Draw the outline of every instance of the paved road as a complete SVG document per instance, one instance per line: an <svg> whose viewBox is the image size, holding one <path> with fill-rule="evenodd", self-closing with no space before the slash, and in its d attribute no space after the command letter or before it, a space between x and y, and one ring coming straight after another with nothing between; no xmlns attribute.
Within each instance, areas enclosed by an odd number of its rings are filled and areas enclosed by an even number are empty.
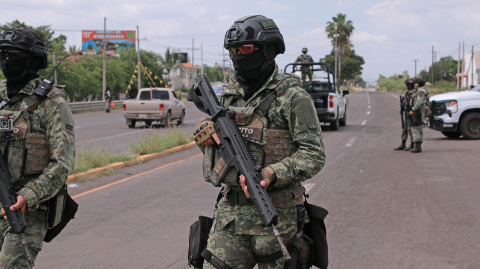
<svg viewBox="0 0 480 269"><path fill-rule="evenodd" d="M480 189L478 157L479 141L466 141L462 139L447 139L438 132L425 130L424 152L420 154L393 151L400 141L400 125L397 95L379 92L363 92L350 94L347 126L331 132L327 126L323 132L327 158L326 167L316 176L304 183L310 194L309 202L325 207L330 213L326 220L330 250L330 269L368 268L462 268L469 269L480 268ZM199 215L212 216L217 190L201 178L201 153L196 147L138 165L125 168L114 174L81 184L78 188L70 189L80 207L77 217L53 243L44 244L44 248L36 262L36 268L189 268L186 263L189 227ZM105 188L96 188L108 183Z"/></svg>
<svg viewBox="0 0 480 269"><path fill-rule="evenodd" d="M132 129L127 126L121 110L112 110L111 114L103 111L74 114L76 142L79 149L90 146L104 146L109 148L114 152L129 152L129 142L133 140L144 132L164 132L167 130L163 126L154 124L154 128L147 128L144 123L137 123L137 127ZM191 131L201 118L205 117L205 114L201 112L190 102L185 102L186 106L186 116L184 125L175 127L191 135Z"/></svg>

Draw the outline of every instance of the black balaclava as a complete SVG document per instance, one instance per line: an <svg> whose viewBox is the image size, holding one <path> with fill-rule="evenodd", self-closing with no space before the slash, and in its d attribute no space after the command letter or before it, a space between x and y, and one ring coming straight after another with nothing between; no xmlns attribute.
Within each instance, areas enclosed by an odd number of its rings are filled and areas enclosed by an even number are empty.
<svg viewBox="0 0 480 269"><path fill-rule="evenodd" d="M272 45L260 46L261 47L250 54L238 54L232 58L233 65L236 71L236 78L244 90L245 94L242 98L245 101L252 97L256 91L260 88L273 72L275 68L276 47L273 43Z"/></svg>
<svg viewBox="0 0 480 269"><path fill-rule="evenodd" d="M6 85L8 94L10 98L20 91L23 88L33 79L39 77L37 73L41 64L41 59L37 57L23 57L25 58L14 60L10 59L0 60L0 66L5 77L7 81Z"/></svg>

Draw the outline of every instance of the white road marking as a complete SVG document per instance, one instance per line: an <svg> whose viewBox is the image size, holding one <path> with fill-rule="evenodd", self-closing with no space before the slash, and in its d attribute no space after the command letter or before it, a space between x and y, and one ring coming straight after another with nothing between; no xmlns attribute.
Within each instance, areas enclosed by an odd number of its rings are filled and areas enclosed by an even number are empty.
<svg viewBox="0 0 480 269"><path fill-rule="evenodd" d="M368 106L369 109L371 109L371 106Z"/></svg>
<svg viewBox="0 0 480 269"><path fill-rule="evenodd" d="M360 124L362 125L366 125L367 120L365 120Z"/></svg>
<svg viewBox="0 0 480 269"><path fill-rule="evenodd" d="M357 138L356 137L352 137L349 142L344 146L346 147L351 147Z"/></svg>
<svg viewBox="0 0 480 269"><path fill-rule="evenodd" d="M372 112L368 111L367 114L368 115Z"/></svg>
<svg viewBox="0 0 480 269"><path fill-rule="evenodd" d="M365 127L362 132L363 134L367 128L368 127Z"/></svg>
<svg viewBox="0 0 480 269"><path fill-rule="evenodd" d="M303 184L303 186L305 189L306 193L307 193L317 184L315 183L307 183Z"/></svg>

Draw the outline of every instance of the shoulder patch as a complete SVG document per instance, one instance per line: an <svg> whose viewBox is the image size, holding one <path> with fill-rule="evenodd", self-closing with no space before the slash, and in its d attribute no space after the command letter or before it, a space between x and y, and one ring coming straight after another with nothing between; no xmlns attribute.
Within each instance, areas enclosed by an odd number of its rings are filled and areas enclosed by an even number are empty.
<svg viewBox="0 0 480 269"><path fill-rule="evenodd" d="M57 105L57 107L60 111L61 119L61 124L62 130L70 134L74 135L74 122L70 107L68 105L66 102L61 102L61 103Z"/></svg>
<svg viewBox="0 0 480 269"><path fill-rule="evenodd" d="M265 30L272 29L278 29L277 25L275 23L272 19L267 19L263 20L259 21L259 22L263 27Z"/></svg>
<svg viewBox="0 0 480 269"><path fill-rule="evenodd" d="M310 98L308 97L295 97L292 102L292 108L295 113L296 121L296 128L298 128L300 132L302 132L320 128L317 116L316 111Z"/></svg>

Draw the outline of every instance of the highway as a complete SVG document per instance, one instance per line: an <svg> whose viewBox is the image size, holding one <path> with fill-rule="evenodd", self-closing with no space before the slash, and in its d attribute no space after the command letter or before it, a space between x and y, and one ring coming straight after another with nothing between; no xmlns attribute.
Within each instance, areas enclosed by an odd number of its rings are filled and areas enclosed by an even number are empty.
<svg viewBox="0 0 480 269"><path fill-rule="evenodd" d="M353 92L349 95L347 126L332 132L327 125L322 127L327 159L325 166L319 174L304 183L310 197L309 202L326 208L329 212L326 222L329 247L330 269L373 268L385 269L422 268L480 268L480 187L478 157L480 142L446 138L441 133L428 129L424 130L423 154L393 151L400 143L400 122L398 94L379 92ZM76 182L78 188L69 188L69 192L80 205L77 215L59 236L50 243L45 243L37 259L35 269L120 268L187 268L188 234L190 225L201 215L212 216L216 196L219 190L203 180L201 166L203 157L197 147L148 161L142 164L122 168L118 172L86 182ZM107 114L99 112L75 114L75 131L80 147L92 140L109 145L116 151L126 151L124 140L132 137L142 129L128 130L120 110ZM192 104L187 104L187 124L179 128L189 133L203 115L194 108Z"/></svg>

